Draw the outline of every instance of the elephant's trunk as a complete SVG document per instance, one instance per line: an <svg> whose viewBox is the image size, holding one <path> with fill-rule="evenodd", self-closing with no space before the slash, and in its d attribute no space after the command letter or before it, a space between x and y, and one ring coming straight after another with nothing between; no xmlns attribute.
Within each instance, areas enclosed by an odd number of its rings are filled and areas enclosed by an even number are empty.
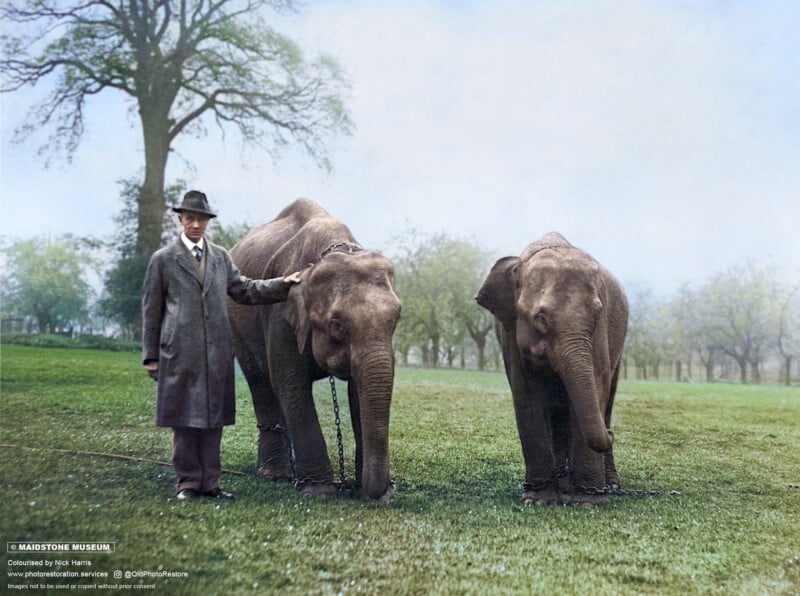
<svg viewBox="0 0 800 596"><path fill-rule="evenodd" d="M607 452L612 448L613 436L606 427L594 370L591 346L586 346L577 350L570 355L566 355L560 360L567 363L558 372L566 388L571 406L572 415L576 416L580 430L588 446L593 450L599 452Z"/></svg>
<svg viewBox="0 0 800 596"><path fill-rule="evenodd" d="M390 492L389 469L389 432L390 410L394 376L394 357L390 347L387 354L387 349L373 350L365 353L359 358L353 372L358 394L362 434L362 485L365 498L374 499L388 498Z"/></svg>

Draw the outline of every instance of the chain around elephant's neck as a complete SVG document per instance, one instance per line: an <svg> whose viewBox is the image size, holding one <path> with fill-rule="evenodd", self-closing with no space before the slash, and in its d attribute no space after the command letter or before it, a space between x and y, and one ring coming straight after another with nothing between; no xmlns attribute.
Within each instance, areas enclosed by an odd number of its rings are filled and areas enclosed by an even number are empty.
<svg viewBox="0 0 800 596"><path fill-rule="evenodd" d="M361 246L356 243L346 242L335 242L326 247L320 254L320 259L326 255L333 252L339 252L347 254L355 254L364 250Z"/></svg>

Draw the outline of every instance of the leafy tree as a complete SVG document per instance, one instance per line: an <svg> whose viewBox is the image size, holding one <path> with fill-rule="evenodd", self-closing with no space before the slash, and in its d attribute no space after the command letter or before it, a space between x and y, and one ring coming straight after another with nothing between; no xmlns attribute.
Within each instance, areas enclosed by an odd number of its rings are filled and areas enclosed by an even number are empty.
<svg viewBox="0 0 800 596"><path fill-rule="evenodd" d="M692 358L694 350L692 339L692 325L693 321L692 314L694 306L694 295L689 285L685 284L679 290L678 294L666 304L666 308L669 318L671 335L670 341L674 351L676 368L675 373L676 380L681 380L685 377L692 378ZM687 369L685 373L682 369L683 357L686 358Z"/></svg>
<svg viewBox="0 0 800 596"><path fill-rule="evenodd" d="M778 288L777 297L779 308L779 326L777 342L777 347L783 361L783 372L785 385L789 386L791 382L791 363L800 356L800 284L790 288Z"/></svg>
<svg viewBox="0 0 800 596"><path fill-rule="evenodd" d="M248 224L243 222L224 225L215 218L211 222L207 231L210 239L215 243L229 250L253 227Z"/></svg>
<svg viewBox="0 0 800 596"><path fill-rule="evenodd" d="M106 272L104 282L104 291L98 303L98 312L107 319L118 324L125 339L138 339L141 331L141 293L148 257L136 251L136 239L135 226L130 225L137 220L138 207L139 185L134 179L120 181L123 208L114 219L117 229L115 236L108 243L115 254L115 261ZM225 227L213 218L206 232L211 240L226 248L230 248L249 230L249 226L243 223ZM164 213L162 244L172 240L180 233L181 229L175 213L170 210ZM186 189L186 183L181 180L167 188L165 193L167 205L176 206Z"/></svg>
<svg viewBox="0 0 800 596"><path fill-rule="evenodd" d="M404 253L394 259L396 266L396 281L399 294L403 302L403 314L398 325L398 335L406 340L407 347L416 345L421 349L424 365L438 367L442 337L444 332L445 320L449 315L445 302L445 288L434 272L428 246L421 244L414 230L410 230L405 241L397 241L393 244Z"/></svg>
<svg viewBox="0 0 800 596"><path fill-rule="evenodd" d="M713 340L707 329L707 323L703 318L704 309L702 307L703 293L684 285L681 289L678 298L672 303L676 318L678 318L683 340L689 351L688 356L689 371L687 376L692 377L691 368L693 357L696 354L704 368L706 381L711 383L714 379L714 368L717 363L720 348Z"/></svg>
<svg viewBox="0 0 800 596"><path fill-rule="evenodd" d="M629 322L624 351L624 358L632 360L636 371L637 378L648 379L648 366L653 360L656 344L653 329L656 308L652 290L649 286L638 284L627 290L629 302Z"/></svg>
<svg viewBox="0 0 800 596"><path fill-rule="evenodd" d="M474 334L479 352L479 365L485 365L485 338L492 326L490 320L475 303L474 297L488 267L488 255L472 242L452 239L441 233L428 238L421 238L412 230L394 243L403 253L396 257L398 290L403 301L403 314L396 336L405 350L414 345L419 346L426 364L437 368L443 355L450 367L458 356L464 357L466 333Z"/></svg>
<svg viewBox="0 0 800 596"><path fill-rule="evenodd" d="M118 324L125 339L133 340L139 338L141 330L141 292L148 258L147 254L137 252L136 247L137 232L134 224L138 219L140 186L136 180L130 179L120 181L123 209L113 218L117 231L108 244L115 256L113 264L106 271L104 279L104 289L97 306L98 313L107 319ZM164 232L162 242L174 236L179 231L174 222L175 214L171 212L165 212L162 227ZM176 204L186 187L182 180L164 190L167 204Z"/></svg>
<svg viewBox="0 0 800 596"><path fill-rule="evenodd" d="M495 328L494 317L483 309L476 311L472 317L465 317L465 323L467 331L470 337L475 343L477 349L478 359L478 369L482 371L486 369L486 363L487 351L490 341L490 331Z"/></svg>
<svg viewBox="0 0 800 596"><path fill-rule="evenodd" d="M113 89L128 96L139 114L144 146L144 177L138 199L136 253L147 256L157 248L161 239L165 192L165 169L173 144L181 134L202 135L210 119L223 131L230 127L239 131L243 143L252 143L274 152L290 143L298 143L320 166L329 167L326 138L337 133L350 133L351 123L340 96L347 85L337 63L325 56L307 62L296 43L275 31L263 20L267 8L280 11L293 9L291 0L113 0L101 1L67 0L5 1L0 9L5 25L2 30L1 91L12 92L52 77L58 78L48 98L31 110L26 124L17 130L17 140L24 140L32 129L45 128L54 130L44 148L72 155L84 133L84 114L93 96Z"/></svg>
<svg viewBox="0 0 800 596"><path fill-rule="evenodd" d="M86 277L94 262L88 251L98 248L95 244L66 235L52 241L44 236L15 242L5 249L6 273L2 278L4 315L31 316L35 318L40 333L51 333L69 330L88 321L89 315L89 304L93 294Z"/></svg>
<svg viewBox="0 0 800 596"><path fill-rule="evenodd" d="M712 276L700 290L699 311L705 334L713 345L736 362L739 368L741 383L747 383L747 372L749 367L753 384L761 381L760 365L770 344L777 336L778 315L773 290L774 271L758 267L751 262L744 266L734 267L725 272Z"/></svg>

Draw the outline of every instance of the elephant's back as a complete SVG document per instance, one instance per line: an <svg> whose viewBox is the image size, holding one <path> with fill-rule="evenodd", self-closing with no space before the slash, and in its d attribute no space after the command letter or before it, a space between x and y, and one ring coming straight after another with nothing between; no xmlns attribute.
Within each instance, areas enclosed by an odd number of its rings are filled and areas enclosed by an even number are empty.
<svg viewBox="0 0 800 596"><path fill-rule="evenodd" d="M329 213L319 205L310 199L304 198L299 198L290 204L281 211L271 223L274 223L283 220L293 221L297 228L301 227L307 222L312 219L322 217L331 217Z"/></svg>
<svg viewBox="0 0 800 596"><path fill-rule="evenodd" d="M269 278L284 275L303 268L318 260L321 252L326 246L336 242L355 242L350 230L344 224L333 217L324 209L310 199L297 199L281 211L275 219L251 230L231 249L230 254L233 261L243 274L252 278Z"/></svg>
<svg viewBox="0 0 800 596"><path fill-rule="evenodd" d="M268 271L268 264L275 253L288 242L310 221L320 217L330 217L324 209L309 199L297 199L281 211L274 219L251 230L230 250L232 260L244 275L253 278L280 276L283 272L272 273Z"/></svg>

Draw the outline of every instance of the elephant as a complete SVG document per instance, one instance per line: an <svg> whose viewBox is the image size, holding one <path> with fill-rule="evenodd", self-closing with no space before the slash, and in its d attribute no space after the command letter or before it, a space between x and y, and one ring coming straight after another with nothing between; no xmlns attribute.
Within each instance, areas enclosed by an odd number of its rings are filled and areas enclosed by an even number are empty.
<svg viewBox="0 0 800 596"><path fill-rule="evenodd" d="M275 219L250 231L229 252L244 275L255 278L273 278L301 270L300 283L291 288L286 302L258 307L243 307L231 301L228 306L235 352L249 387L259 429L257 475L272 480L293 480L304 498L327 498L335 492L332 468L312 397L312 382L331 375L347 381L349 405L356 446L355 459L356 496L388 506L393 490L389 474L389 422L395 367L392 338L401 313L401 303L395 290L394 265L379 253L360 247L347 227L309 199L298 199L281 211Z"/></svg>
<svg viewBox="0 0 800 596"><path fill-rule="evenodd" d="M522 498L524 503L540 505L565 503L591 506L607 503L609 491L621 486L613 455L613 436L610 425L628 319L627 299L619 282L590 255L571 244L559 233L552 231L527 247L519 257L503 257L493 265L475 300L494 315L496 332L501 346L506 373L512 394L517 426L526 468Z"/></svg>

